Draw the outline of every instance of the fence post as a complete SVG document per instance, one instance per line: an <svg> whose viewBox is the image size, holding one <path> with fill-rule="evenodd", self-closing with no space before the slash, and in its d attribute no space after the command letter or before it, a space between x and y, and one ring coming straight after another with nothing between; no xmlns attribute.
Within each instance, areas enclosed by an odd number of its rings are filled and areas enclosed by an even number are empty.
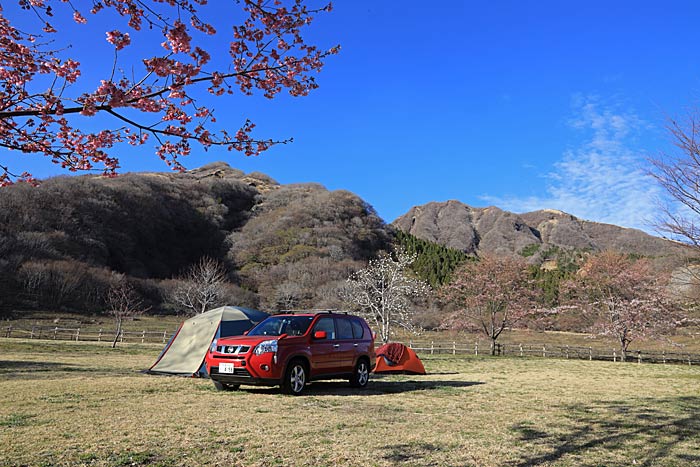
<svg viewBox="0 0 700 467"><path fill-rule="evenodd" d="M144 329L142 333L142 338L141 343L143 344L145 340L146 331Z"/></svg>
<svg viewBox="0 0 700 467"><path fill-rule="evenodd" d="M666 362L665 351L662 351L662 363L665 364L666 364Z"/></svg>
<svg viewBox="0 0 700 467"><path fill-rule="evenodd" d="M166 332L164 329L163 334L163 339L162 341L164 345L166 341ZM411 342L409 340L409 348L412 348Z"/></svg>
<svg viewBox="0 0 700 467"><path fill-rule="evenodd" d="M519 345L520 357L523 357L523 347L522 343L520 344Z"/></svg>
<svg viewBox="0 0 700 467"><path fill-rule="evenodd" d="M10 326L8 326L6 334L6 337L9 338L11 337L12 328L11 324Z"/></svg>
<svg viewBox="0 0 700 467"><path fill-rule="evenodd" d="M35 330L35 326L32 326L32 327L30 335L30 339L33 339L34 337Z"/></svg>
<svg viewBox="0 0 700 467"><path fill-rule="evenodd" d="M431 345L430 352L431 355L434 354L434 341L431 341Z"/></svg>
<svg viewBox="0 0 700 467"><path fill-rule="evenodd" d="M569 345L566 345L566 359L569 359Z"/></svg>
<svg viewBox="0 0 700 467"><path fill-rule="evenodd" d="M639 349L637 352L637 356L638 364L641 364L642 362L641 352Z"/></svg>
<svg viewBox="0 0 700 467"><path fill-rule="evenodd" d="M120 330L120 343L123 343L124 341L124 330Z"/></svg>
<svg viewBox="0 0 700 467"><path fill-rule="evenodd" d="M57 336L58 327L55 327L54 331L54 335L53 339L56 340Z"/></svg>
<svg viewBox="0 0 700 467"><path fill-rule="evenodd" d="M617 350L613 349L613 361L616 362L617 360L616 351Z"/></svg>
<svg viewBox="0 0 700 467"><path fill-rule="evenodd" d="M479 355L478 348L478 342L479 341L475 342L475 355L477 356Z"/></svg>
<svg viewBox="0 0 700 467"><path fill-rule="evenodd" d="M545 358L546 358L546 346L544 343L543 346L542 350L543 350L542 356Z"/></svg>
<svg viewBox="0 0 700 467"><path fill-rule="evenodd" d="M80 328L79 327L76 331L76 335L75 340L78 341L79 341L80 332Z"/></svg>
<svg viewBox="0 0 700 467"><path fill-rule="evenodd" d="M589 361L592 361L592 347L589 346Z"/></svg>
<svg viewBox="0 0 700 467"><path fill-rule="evenodd" d="M98 342L101 342L102 332L103 332L102 328L100 328L98 334Z"/></svg>

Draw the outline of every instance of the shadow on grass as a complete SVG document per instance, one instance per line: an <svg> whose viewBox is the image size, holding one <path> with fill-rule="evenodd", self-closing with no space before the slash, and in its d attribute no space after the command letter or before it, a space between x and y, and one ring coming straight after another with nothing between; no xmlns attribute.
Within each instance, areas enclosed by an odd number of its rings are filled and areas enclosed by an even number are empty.
<svg viewBox="0 0 700 467"><path fill-rule="evenodd" d="M40 379L50 377L59 373L85 373L91 376L121 376L133 374L133 371L127 370L117 370L77 365L72 365L56 362L42 362L30 361L8 360L0 360L0 377L7 379L27 379L25 380Z"/></svg>
<svg viewBox="0 0 700 467"><path fill-rule="evenodd" d="M700 466L700 396L660 399L645 398L632 401L600 402L587 406L580 404L567 407L569 421L565 425L546 429L526 423L517 424L512 427L521 441L526 443L528 453L508 465L512 467L530 467L546 465L568 459L574 459L577 466L588 467L603 465L607 467L627 467L632 465L646 467L659 465L670 466Z"/></svg>
<svg viewBox="0 0 700 467"><path fill-rule="evenodd" d="M410 463L414 465L420 465L424 467L438 465L437 463L429 461L429 457L434 453L443 449L444 447L436 444L420 442L402 444L385 446L387 453L382 457L386 460L391 461L394 465Z"/></svg>
<svg viewBox="0 0 700 467"><path fill-rule="evenodd" d="M38 376L43 373L63 371L77 371L77 367L54 362L36 362L26 361L4 360L0 360L0 374L5 378L11 378L30 379Z"/></svg>
<svg viewBox="0 0 700 467"><path fill-rule="evenodd" d="M305 388L304 394L313 395L356 396L372 396L420 391L436 390L439 391L454 391L472 386L486 384L482 382L456 381L407 380L405 381L385 381L372 379L369 383L366 388L360 389L349 386L348 382L334 381L320 381L314 382ZM271 388L266 388L246 386L242 386L243 391L254 393L280 393L279 387Z"/></svg>

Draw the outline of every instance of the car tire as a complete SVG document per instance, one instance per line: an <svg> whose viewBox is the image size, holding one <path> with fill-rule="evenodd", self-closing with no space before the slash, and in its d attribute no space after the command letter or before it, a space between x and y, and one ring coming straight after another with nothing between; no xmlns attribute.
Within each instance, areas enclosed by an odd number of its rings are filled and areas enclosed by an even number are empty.
<svg viewBox="0 0 700 467"><path fill-rule="evenodd" d="M352 387L363 388L367 386L369 380L369 376L370 370L367 360L363 358L359 360L354 369L352 375L350 379L350 383Z"/></svg>
<svg viewBox="0 0 700 467"><path fill-rule="evenodd" d="M240 385L236 384L228 384L217 381L213 381L216 390L221 391L234 391L239 389Z"/></svg>
<svg viewBox="0 0 700 467"><path fill-rule="evenodd" d="M294 360L289 363L286 369L284 378L281 386L284 393L292 395L300 395L303 391L308 379L308 371L305 363L301 360Z"/></svg>

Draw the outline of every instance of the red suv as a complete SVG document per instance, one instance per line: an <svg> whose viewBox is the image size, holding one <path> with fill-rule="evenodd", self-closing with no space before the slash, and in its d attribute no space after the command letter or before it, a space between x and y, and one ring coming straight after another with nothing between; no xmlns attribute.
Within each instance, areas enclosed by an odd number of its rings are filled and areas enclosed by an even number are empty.
<svg viewBox="0 0 700 467"><path fill-rule="evenodd" d="M318 380L347 378L352 386L361 388L367 385L370 372L375 366L374 336L364 319L344 313L324 312L274 315L261 322L245 335L214 340L206 357L207 370L217 389L237 389L241 384L274 386L280 385L284 392L295 395L301 394L307 382Z"/></svg>

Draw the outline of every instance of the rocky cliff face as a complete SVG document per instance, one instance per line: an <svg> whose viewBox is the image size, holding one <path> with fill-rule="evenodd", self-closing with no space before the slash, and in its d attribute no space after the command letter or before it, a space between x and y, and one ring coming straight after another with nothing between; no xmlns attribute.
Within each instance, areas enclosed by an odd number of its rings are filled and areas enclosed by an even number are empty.
<svg viewBox="0 0 700 467"><path fill-rule="evenodd" d="M598 251L609 250L654 257L668 257L681 259L691 254L689 249L677 243L649 235L642 231L582 220L564 212L553 210L544 210L521 214L514 214L495 207L475 208L454 200L444 202L434 202L414 207L393 222L395 227L423 239L435 242L473 254L522 254L524 250L529 251L533 262L544 260L543 256L551 246L569 250Z"/></svg>

